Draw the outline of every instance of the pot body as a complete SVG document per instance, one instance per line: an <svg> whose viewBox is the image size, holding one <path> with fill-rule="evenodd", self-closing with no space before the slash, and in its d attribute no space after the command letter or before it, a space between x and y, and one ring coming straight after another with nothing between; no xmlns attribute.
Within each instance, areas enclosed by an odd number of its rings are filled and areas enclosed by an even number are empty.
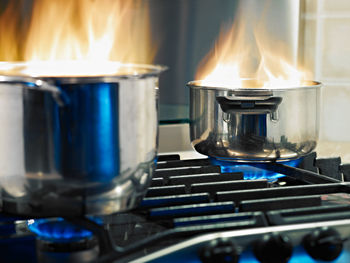
<svg viewBox="0 0 350 263"><path fill-rule="evenodd" d="M230 161L254 162L281 161L296 159L309 153L315 149L318 138L319 128L319 115L320 83L313 82L307 87L280 89L229 89L202 87L191 81L188 86L190 87L190 135L192 145L197 152L219 159Z"/></svg>
<svg viewBox="0 0 350 263"><path fill-rule="evenodd" d="M157 102L158 96L158 70L151 74L131 77L125 76L121 77L115 76L107 78L74 78L46 77L42 80L56 87L65 100L62 106L51 92L27 88L31 84L0 83L0 120L3 127L0 132L0 182L2 210L8 213L38 216L79 216L89 214L109 214L134 208L144 195L151 179L155 164L157 152L158 128Z"/></svg>

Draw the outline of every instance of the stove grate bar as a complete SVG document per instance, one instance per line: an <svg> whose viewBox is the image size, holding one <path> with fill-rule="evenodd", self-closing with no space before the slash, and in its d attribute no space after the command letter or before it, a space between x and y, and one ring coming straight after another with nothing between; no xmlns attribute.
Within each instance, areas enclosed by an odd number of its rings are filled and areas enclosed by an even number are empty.
<svg viewBox="0 0 350 263"><path fill-rule="evenodd" d="M342 177L340 169L341 163L341 159L340 157L337 157L333 158L326 158L316 159L315 163L316 167L318 167L320 175L321 174L337 180L342 181Z"/></svg>
<svg viewBox="0 0 350 263"><path fill-rule="evenodd" d="M192 159L180 160L163 162L157 163L157 165L156 169L173 168L184 167L203 166L207 166L212 164L208 158L203 158L205 159Z"/></svg>
<svg viewBox="0 0 350 263"><path fill-rule="evenodd" d="M309 184L316 184L335 183L339 183L340 181L336 179L323 175L310 171L299 168L293 167L286 165L278 163L266 163L265 165L265 169L278 173L280 173L294 178Z"/></svg>
<svg viewBox="0 0 350 263"><path fill-rule="evenodd" d="M244 222L229 222L213 224L207 224L190 226L178 227L173 229L175 233L176 236L181 236L183 237L192 236L196 234L203 234L211 232L217 232L233 230L239 229L250 228L254 225L250 224L243 221Z"/></svg>
<svg viewBox="0 0 350 263"><path fill-rule="evenodd" d="M163 186L163 178L152 178L151 185L151 187L154 187Z"/></svg>
<svg viewBox="0 0 350 263"><path fill-rule="evenodd" d="M167 155L159 155L157 156L157 160L158 162L169 161L180 160L180 155L178 154L169 154Z"/></svg>
<svg viewBox="0 0 350 263"><path fill-rule="evenodd" d="M196 183L220 182L223 181L232 181L243 180L243 173L239 172L237 173L225 173L221 174L217 173L206 174L194 175L189 175L185 177L183 176L173 176L169 177L168 185L176 185L183 184L188 185Z"/></svg>
<svg viewBox="0 0 350 263"><path fill-rule="evenodd" d="M268 184L267 180L241 180L237 181L230 181L218 182L202 183L192 184L191 187L191 193L195 193L206 192L213 194L214 194L219 191L241 190L248 189L254 189L267 188Z"/></svg>
<svg viewBox="0 0 350 263"><path fill-rule="evenodd" d="M186 194L186 189L184 185L177 185L173 186L169 186L151 187L149 188L146 194L146 197L166 196L175 195L179 195Z"/></svg>
<svg viewBox="0 0 350 263"><path fill-rule="evenodd" d="M264 216L262 212L248 212L244 213L238 213L224 214L204 216L187 217L183 218L177 218L173 220L174 227L197 225L218 223L229 222L241 222L243 221L254 226L262 226L266 225L266 221Z"/></svg>
<svg viewBox="0 0 350 263"><path fill-rule="evenodd" d="M350 180L350 164L344 164L340 166L340 169L343 175L344 179L345 182L349 182Z"/></svg>
<svg viewBox="0 0 350 263"><path fill-rule="evenodd" d="M350 218L350 205L330 205L328 206L314 207L304 208L282 209L280 210L270 211L266 213L267 218L270 224L275 225L282 225L304 223L320 221L325 221L346 219Z"/></svg>
<svg viewBox="0 0 350 263"><path fill-rule="evenodd" d="M156 197L144 198L138 208L143 209L154 208L163 207L167 207L176 205L195 204L202 203L206 203L210 202L208 193L200 193L198 194L192 194L178 195L172 196Z"/></svg>
<svg viewBox="0 0 350 263"><path fill-rule="evenodd" d="M270 198L282 197L295 196L300 196L315 195L337 193L350 193L350 183L339 183L337 184L327 184L313 185L291 186L279 187L273 188L259 189L258 191L254 189L244 190L229 191L225 191L217 192L215 196L215 201L232 201L239 202L242 200L248 200Z"/></svg>
<svg viewBox="0 0 350 263"><path fill-rule="evenodd" d="M149 211L149 215L150 219L164 219L195 216L206 215L220 214L229 213L235 213L235 204L232 202L218 202L216 203L194 204L188 205L176 206L152 209Z"/></svg>
<svg viewBox="0 0 350 263"><path fill-rule="evenodd" d="M191 168L186 167L174 168L157 169L155 172L154 177L160 177L167 178L171 176L189 175L200 174L214 173L218 173L222 172L220 166L214 166L210 166L190 167Z"/></svg>
<svg viewBox="0 0 350 263"><path fill-rule="evenodd" d="M254 200L242 201L239 207L239 212L260 211L267 211L281 209L286 208L309 207L317 206L321 206L322 202L321 203L321 198L318 194L318 196L307 196L287 197L283 197L266 199Z"/></svg>
<svg viewBox="0 0 350 263"><path fill-rule="evenodd" d="M313 152L303 157L300 163L297 167L310 171L317 173L318 172L318 168L315 166L316 160L317 155L316 152Z"/></svg>

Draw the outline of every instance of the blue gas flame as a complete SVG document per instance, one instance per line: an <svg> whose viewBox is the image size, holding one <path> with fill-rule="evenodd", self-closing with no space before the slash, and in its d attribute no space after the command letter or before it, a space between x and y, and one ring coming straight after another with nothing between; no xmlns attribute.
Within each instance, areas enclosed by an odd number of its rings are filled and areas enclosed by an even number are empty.
<svg viewBox="0 0 350 263"><path fill-rule="evenodd" d="M37 235L37 237L48 241L59 242L69 242L76 241L92 237L93 236L92 232L76 225L70 223L62 218L51 218L49 219L42 219L28 220L28 227L30 231ZM101 219L94 217L92 220L100 224L102 223Z"/></svg>
<svg viewBox="0 0 350 263"><path fill-rule="evenodd" d="M276 173L265 169L265 163L243 163L219 160L212 158L211 161L213 165L219 165L221 168L221 172L224 173L242 172L245 180L249 180L266 179L269 181L274 181L280 178L285 176L284 174ZM279 163L294 167L298 166L303 158L299 158L301 159L297 159L283 162L279 162Z"/></svg>

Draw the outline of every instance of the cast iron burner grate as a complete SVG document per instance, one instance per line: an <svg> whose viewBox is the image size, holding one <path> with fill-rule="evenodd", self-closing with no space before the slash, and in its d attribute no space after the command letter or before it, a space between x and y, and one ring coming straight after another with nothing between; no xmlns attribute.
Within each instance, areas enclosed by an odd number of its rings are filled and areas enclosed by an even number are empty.
<svg viewBox="0 0 350 263"><path fill-rule="evenodd" d="M350 218L350 183L343 183L343 179L348 180L350 172L350 165L342 165L340 158L315 159L317 154L313 153L304 158L296 168L284 164L270 163L264 165L267 170L286 175L270 183L267 179L251 180L245 180L242 172L222 173L220 166L212 165L209 159L180 160L180 155L159 156L157 167L150 187L145 197L137 208L126 213L120 213L104 217L102 226L85 218L64 218L72 223L77 224L90 230L99 241L100 251L98 262L111 262L115 259L119 262L127 262L189 238L207 233L254 228L262 228L277 225L287 225L311 222L318 222Z"/></svg>

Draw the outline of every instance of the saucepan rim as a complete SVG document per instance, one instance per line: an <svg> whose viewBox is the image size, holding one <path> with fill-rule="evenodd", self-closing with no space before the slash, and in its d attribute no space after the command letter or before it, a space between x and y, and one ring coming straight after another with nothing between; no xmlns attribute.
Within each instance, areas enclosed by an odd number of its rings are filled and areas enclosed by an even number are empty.
<svg viewBox="0 0 350 263"><path fill-rule="evenodd" d="M150 77L158 77L162 72L167 70L169 67L162 65L145 64L123 63L115 61L108 61L111 67L115 66L117 70L113 73L85 75L81 74L63 75L59 74L59 67L57 68L58 74L32 74L23 72L23 70L33 65L39 67L43 67L47 65L52 65L52 62L46 61L22 62L4 62L0 62L0 75L9 76L30 77L39 78L45 80L56 80L63 84L86 83L106 83L115 82L119 80L142 79ZM71 61L71 63L82 63L78 61ZM60 61L58 61L59 66Z"/></svg>
<svg viewBox="0 0 350 263"><path fill-rule="evenodd" d="M302 81L302 84L298 86L297 85L293 85L280 87L279 86L273 87L265 86L267 87L257 85L258 81L257 79L249 78L242 78L241 81L248 83L244 85L244 87L233 86L215 85L210 86L208 85L202 85L203 80L196 80L188 82L186 86L191 88L209 90L223 90L227 91L231 90L248 91L252 92L259 91L283 91L287 90L306 89L313 89L320 88L322 87L322 83L318 81L312 80L310 80ZM253 84L249 88L249 81Z"/></svg>

